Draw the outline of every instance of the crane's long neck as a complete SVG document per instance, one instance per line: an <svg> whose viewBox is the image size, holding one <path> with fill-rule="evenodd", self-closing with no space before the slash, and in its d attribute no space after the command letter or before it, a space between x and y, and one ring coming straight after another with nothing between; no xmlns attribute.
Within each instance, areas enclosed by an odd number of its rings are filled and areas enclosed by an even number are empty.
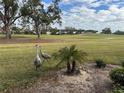
<svg viewBox="0 0 124 93"><path fill-rule="evenodd" d="M36 56L39 57L38 50L38 45L36 48Z"/></svg>
<svg viewBox="0 0 124 93"><path fill-rule="evenodd" d="M40 48L40 53L42 57L42 50Z"/></svg>

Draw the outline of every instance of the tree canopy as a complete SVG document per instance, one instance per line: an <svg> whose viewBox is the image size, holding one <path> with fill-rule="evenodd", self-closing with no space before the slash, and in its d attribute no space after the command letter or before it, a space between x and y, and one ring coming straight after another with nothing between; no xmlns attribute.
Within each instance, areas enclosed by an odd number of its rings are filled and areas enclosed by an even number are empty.
<svg viewBox="0 0 124 93"><path fill-rule="evenodd" d="M45 9L45 7L40 0L28 0L27 3L25 3L23 8L21 10L22 15L28 19L26 20L32 20L32 23L34 23L35 30L37 35L38 35L38 38L40 38L41 31L40 28L44 26L46 26L46 27L52 23L57 23L55 22L60 23L61 23L60 18L61 20L61 15L60 17L61 11L59 7L59 0L53 0L52 4L50 5Z"/></svg>
<svg viewBox="0 0 124 93"><path fill-rule="evenodd" d="M111 34L112 33L110 28L104 28L101 33L104 34Z"/></svg>
<svg viewBox="0 0 124 93"><path fill-rule="evenodd" d="M11 24L15 24L14 23L17 19L21 17L21 14L18 12L19 10L18 0L1 0L0 3L1 8L0 9L0 20L3 25L3 30L4 30L6 34L6 38L11 38L11 34L10 27L13 25Z"/></svg>
<svg viewBox="0 0 124 93"><path fill-rule="evenodd" d="M6 38L11 38L11 30L10 30L12 25L16 22L15 21L21 17L24 22L25 20L28 24L31 20L32 22L32 27L33 25L38 36L39 39L41 33L40 30L43 26L44 26L48 27L46 26L56 23L61 23L61 9L59 8L59 4L60 0L53 0L51 4L46 8L45 9L45 5L44 5L41 0L23 0L22 3L21 7L19 7L19 0L1 0L0 3L0 22L2 26L3 30L6 34Z"/></svg>

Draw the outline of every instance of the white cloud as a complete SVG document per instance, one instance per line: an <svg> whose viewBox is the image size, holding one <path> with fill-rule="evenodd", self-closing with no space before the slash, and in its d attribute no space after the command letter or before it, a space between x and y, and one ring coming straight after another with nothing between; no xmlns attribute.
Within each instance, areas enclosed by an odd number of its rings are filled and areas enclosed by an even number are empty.
<svg viewBox="0 0 124 93"><path fill-rule="evenodd" d="M71 7L73 8L67 11L69 12L65 11L64 12L62 17L63 25L63 29L66 26L70 26L78 28L87 29L92 29L99 30L99 31L104 28L107 27L111 27L113 31L117 30L120 29L118 30L123 30L124 32L124 25L123 27L124 21L124 7L119 8L119 6L117 5L109 5L109 6L108 10L102 10L96 11L95 9L91 8L93 6L92 4L90 8L89 6L84 6L82 3L82 6L77 6ZM81 2L93 3L98 3L98 5L96 4L96 5L94 4L94 7L100 6L101 2L94 2L97 0L75 0L72 2L76 1ZM106 2L104 3L112 2L112 0L106 0ZM67 0L65 1L67 2L71 2L73 1ZM116 1L118 0L113 0Z"/></svg>
<svg viewBox="0 0 124 93"><path fill-rule="evenodd" d="M69 2L71 0L63 0L63 2Z"/></svg>
<svg viewBox="0 0 124 93"><path fill-rule="evenodd" d="M45 9L47 9L50 4L51 3L47 3L43 2L41 3L43 4Z"/></svg>
<svg viewBox="0 0 124 93"><path fill-rule="evenodd" d="M83 6L95 7L99 7L101 5L101 1L99 2L96 1L98 0L62 0L62 4L70 4L79 3L85 5Z"/></svg>

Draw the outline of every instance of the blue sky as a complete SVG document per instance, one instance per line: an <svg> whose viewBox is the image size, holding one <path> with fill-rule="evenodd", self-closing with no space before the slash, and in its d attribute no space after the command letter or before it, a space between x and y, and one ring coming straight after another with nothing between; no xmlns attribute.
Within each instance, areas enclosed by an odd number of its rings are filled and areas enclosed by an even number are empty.
<svg viewBox="0 0 124 93"><path fill-rule="evenodd" d="M124 31L124 0L61 0L60 7L62 10L62 25L61 27L57 25L56 26L60 28L65 28L63 27L69 26L77 28L86 29L92 29L101 31L102 29L106 27L110 27L112 30L113 31L120 30ZM44 0L45 4L48 5L51 1L52 0Z"/></svg>

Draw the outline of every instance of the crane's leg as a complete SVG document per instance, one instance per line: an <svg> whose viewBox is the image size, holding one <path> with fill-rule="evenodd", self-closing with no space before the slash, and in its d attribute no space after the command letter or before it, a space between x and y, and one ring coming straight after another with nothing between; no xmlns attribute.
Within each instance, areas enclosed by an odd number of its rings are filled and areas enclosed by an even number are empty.
<svg viewBox="0 0 124 93"><path fill-rule="evenodd" d="M41 64L38 66L39 70L41 70Z"/></svg>
<svg viewBox="0 0 124 93"><path fill-rule="evenodd" d="M37 65L36 67L36 72L37 70Z"/></svg>
<svg viewBox="0 0 124 93"><path fill-rule="evenodd" d="M36 67L36 71L38 71L38 69L41 70L40 66L41 68L41 65L37 65Z"/></svg>
<svg viewBox="0 0 124 93"><path fill-rule="evenodd" d="M50 60L46 59L47 62Z"/></svg>
<svg viewBox="0 0 124 93"><path fill-rule="evenodd" d="M42 71L43 62L44 64L44 60L43 58L41 65L40 66Z"/></svg>

